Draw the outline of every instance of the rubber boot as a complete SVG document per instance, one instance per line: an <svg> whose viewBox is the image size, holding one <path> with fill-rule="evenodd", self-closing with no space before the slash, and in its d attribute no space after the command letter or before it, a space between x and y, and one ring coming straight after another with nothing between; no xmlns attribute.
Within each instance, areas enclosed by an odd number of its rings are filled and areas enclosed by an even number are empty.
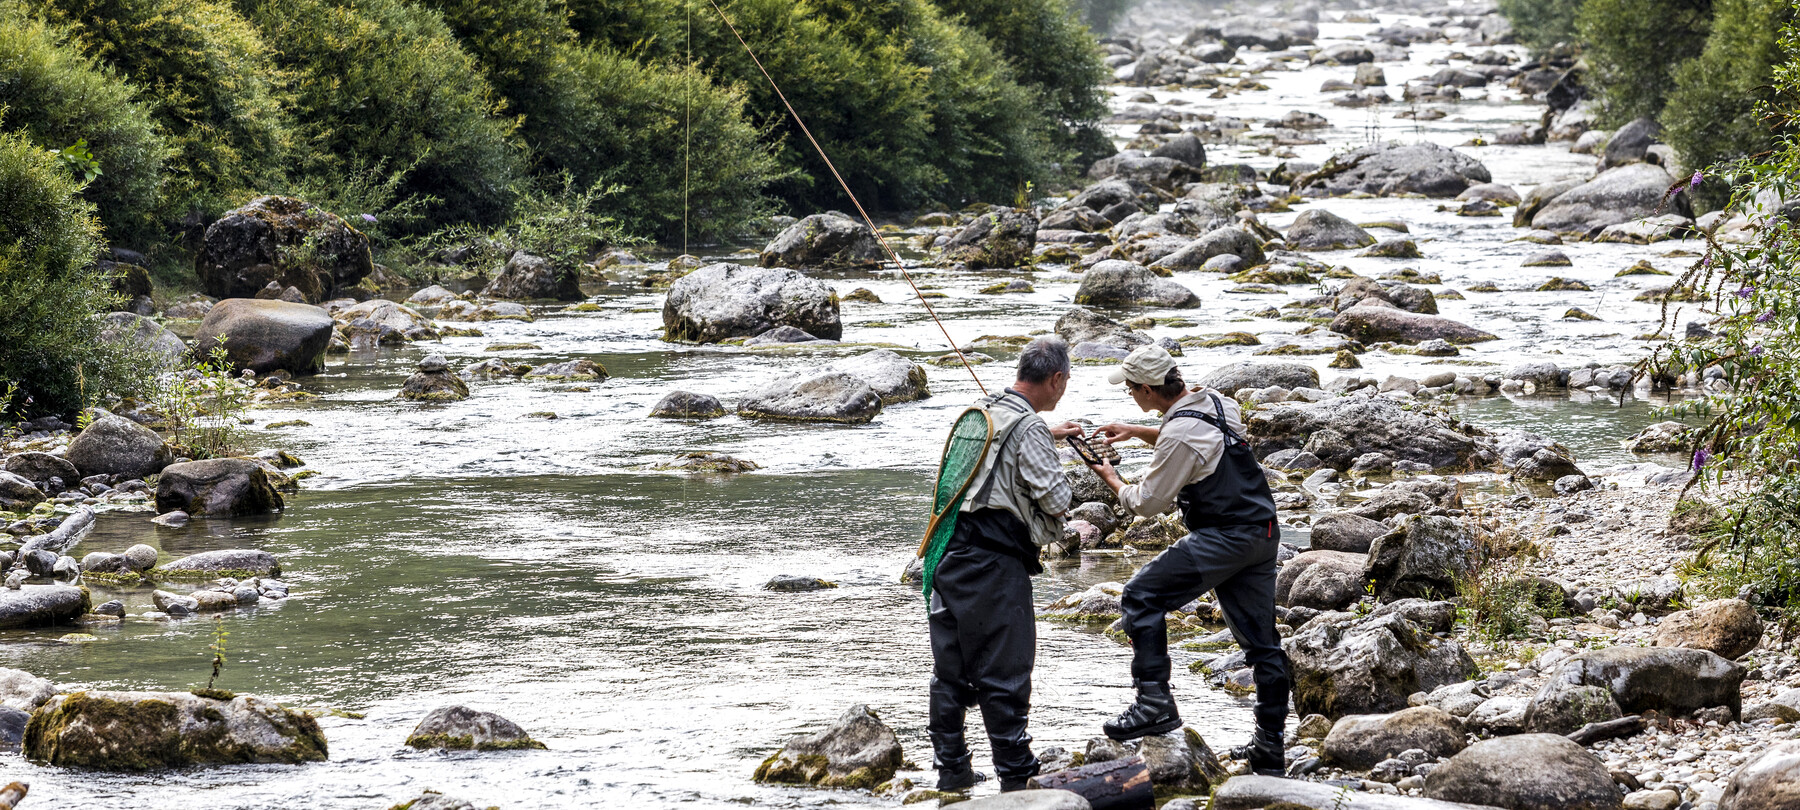
<svg viewBox="0 0 1800 810"><path fill-rule="evenodd" d="M1182 728L1182 722L1167 682L1136 681L1137 700L1118 717L1104 724L1104 732L1111 739L1122 742L1156 734L1166 733Z"/></svg>
<svg viewBox="0 0 1800 810"><path fill-rule="evenodd" d="M1285 751L1281 732L1258 729L1249 744L1232 749L1229 754L1234 758L1246 760L1254 774L1268 776L1285 776Z"/></svg>
<svg viewBox="0 0 1800 810"><path fill-rule="evenodd" d="M965 790L988 778L983 774L972 769L972 757L961 733L932 733L934 768L938 771L937 790L947 792L957 792Z"/></svg>
<svg viewBox="0 0 1800 810"><path fill-rule="evenodd" d="M973 770L969 761L964 760L959 766L942 767L938 768L938 778L936 786L936 790L943 792L960 792L972 787L988 777L984 774Z"/></svg>
<svg viewBox="0 0 1800 810"><path fill-rule="evenodd" d="M1000 778L1000 792L1010 792L1027 789L1029 780L1040 772L1041 764L1029 747L1029 737L1025 737L1026 742L990 740L993 750L996 775Z"/></svg>

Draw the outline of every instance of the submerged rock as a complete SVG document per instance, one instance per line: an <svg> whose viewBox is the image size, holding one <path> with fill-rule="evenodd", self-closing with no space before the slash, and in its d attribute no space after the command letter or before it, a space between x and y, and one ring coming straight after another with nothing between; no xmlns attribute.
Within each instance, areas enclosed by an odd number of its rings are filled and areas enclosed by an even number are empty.
<svg viewBox="0 0 1800 810"><path fill-rule="evenodd" d="M862 267L876 265L883 259L884 254L874 233L862 222L834 213L809 215L783 231L763 249L759 257L762 267L813 268Z"/></svg>
<svg viewBox="0 0 1800 810"><path fill-rule="evenodd" d="M1075 307L1059 317L1054 328L1055 333L1071 346L1092 342L1129 350L1152 342L1147 334L1129 328L1103 315L1085 307Z"/></svg>
<svg viewBox="0 0 1800 810"><path fill-rule="evenodd" d="M435 708L421 720L405 741L408 746L421 749L476 750L544 749L544 745L534 739L518 725L497 714L454 705Z"/></svg>
<svg viewBox="0 0 1800 810"><path fill-rule="evenodd" d="M208 353L221 337L229 360L235 369L255 371L258 375L280 370L302 376L324 370L324 355L333 335L334 321L324 309L310 305L277 300L234 298L221 301L206 314L193 342L196 351Z"/></svg>
<svg viewBox="0 0 1800 810"><path fill-rule="evenodd" d="M254 549L225 549L197 553L173 561L160 567L160 572L169 577L190 579L229 576L240 578L255 576L278 576L281 569L276 558L268 552Z"/></svg>
<svg viewBox="0 0 1800 810"><path fill-rule="evenodd" d="M664 302L663 317L665 339L710 343L734 337L751 337L782 325L792 326L820 338L835 340L843 335L837 298L830 288L793 270L754 268L719 262L696 270L672 285Z"/></svg>
<svg viewBox="0 0 1800 810"><path fill-rule="evenodd" d="M762 586L764 590L779 592L805 592L837 588L838 584L815 577L791 575L777 575L769 580Z"/></svg>
<svg viewBox="0 0 1800 810"><path fill-rule="evenodd" d="M762 468L755 462L712 451L692 451L678 454L673 461L655 464L653 469L664 470L675 470L702 473L716 473L733 474L753 471Z"/></svg>
<svg viewBox="0 0 1800 810"><path fill-rule="evenodd" d="M43 627L70 621L89 611L90 598L84 589L61 584L25 585L16 589L0 589L0 629Z"/></svg>
<svg viewBox="0 0 1800 810"><path fill-rule="evenodd" d="M609 375L604 366L585 359L567 361L541 365L533 368L524 375L528 379L538 379L558 381L583 381L596 382L608 379Z"/></svg>
<svg viewBox="0 0 1800 810"><path fill-rule="evenodd" d="M472 803L431 789L425 789L416 799L393 806L390 810L483 810Z"/></svg>
<svg viewBox="0 0 1800 810"><path fill-rule="evenodd" d="M442 354L432 354L421 360L417 370L404 383L398 397L414 401L440 402L459 401L469 396L469 390L465 381L450 370Z"/></svg>
<svg viewBox="0 0 1800 810"><path fill-rule="evenodd" d="M813 421L863 424L872 421L882 410L882 399L864 379L844 372L826 372L788 376L775 380L747 394L738 404L738 415L750 418L790 421Z"/></svg>
<svg viewBox="0 0 1800 810"><path fill-rule="evenodd" d="M868 706L859 704L851 707L830 727L820 733L795 737L756 769L754 779L760 782L812 785L820 787L870 789L890 779L903 762L903 753L896 736Z"/></svg>
<svg viewBox="0 0 1800 810"><path fill-rule="evenodd" d="M295 764L327 760L327 743L315 720L304 713L294 712L265 699L248 696L208 696L177 692L108 692L94 691L55 696L33 715L25 734L24 753L32 760L59 767L135 771L169 767L255 763Z"/></svg>
<svg viewBox="0 0 1800 810"><path fill-rule="evenodd" d="M684 391L673 391L661 398L656 404L649 415L656 418L691 419L705 420L724 416L726 412L720 400L710 395Z"/></svg>
<svg viewBox="0 0 1800 810"><path fill-rule="evenodd" d="M117 475L128 478L142 478L159 472L172 461L173 455L160 436L150 429L123 417L103 413L69 443L65 457L66 461L78 468L83 476L104 475ZM72 486L74 481L64 482Z"/></svg>
<svg viewBox="0 0 1800 810"><path fill-rule="evenodd" d="M181 510L192 516L231 516L255 514L283 510L283 498L273 487L263 466L251 460L238 458L219 458L173 464L164 469L157 485L155 503L158 514Z"/></svg>

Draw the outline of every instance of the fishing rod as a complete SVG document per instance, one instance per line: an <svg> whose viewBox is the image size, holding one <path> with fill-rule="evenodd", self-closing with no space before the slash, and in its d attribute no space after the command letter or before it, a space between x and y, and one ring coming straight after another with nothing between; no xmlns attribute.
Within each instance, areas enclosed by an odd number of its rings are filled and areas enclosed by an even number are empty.
<svg viewBox="0 0 1800 810"><path fill-rule="evenodd" d="M917 299L931 317L945 337L951 348L984 395L989 394L974 368L925 297L899 257L876 227L874 222L799 114L788 100L781 88L725 13L716 0L706 0L723 22L738 40L751 60L769 83L787 110L851 201L882 248L911 287Z"/></svg>

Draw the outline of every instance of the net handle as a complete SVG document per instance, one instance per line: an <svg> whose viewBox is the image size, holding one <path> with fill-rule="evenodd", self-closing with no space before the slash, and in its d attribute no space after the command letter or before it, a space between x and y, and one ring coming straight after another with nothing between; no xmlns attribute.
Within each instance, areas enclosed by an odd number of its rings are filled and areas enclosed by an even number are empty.
<svg viewBox="0 0 1800 810"><path fill-rule="evenodd" d="M948 505L943 511L938 511L934 501L934 514L927 527L915 557L924 559L933 534L945 515L949 513ZM985 460L986 450L992 442L994 435L994 420L983 408L970 407L960 414L952 425L958 424L971 412L978 412L982 414L986 427L986 436L984 440L982 455ZM972 475L965 479L949 499L948 503L955 503L966 491L975 476ZM953 429L946 439L942 457L947 457L951 443L955 438L957 432ZM942 462L940 462L939 478L942 476ZM937 487L933 487L935 500Z"/></svg>

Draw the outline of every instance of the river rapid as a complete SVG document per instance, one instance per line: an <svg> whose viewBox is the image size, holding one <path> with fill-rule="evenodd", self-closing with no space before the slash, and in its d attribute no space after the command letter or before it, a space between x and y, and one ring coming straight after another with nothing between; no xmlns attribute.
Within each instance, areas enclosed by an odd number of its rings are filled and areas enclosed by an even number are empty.
<svg viewBox="0 0 1800 810"><path fill-rule="evenodd" d="M928 366L932 398L889 407L870 425L851 427L749 422L733 416L698 424L644 419L655 400L676 387L713 394L728 403L761 381L864 348L760 351L661 342L661 296L627 274L589 290L598 313L542 308L534 322L480 323L485 336L333 356L326 374L302 382L321 399L256 410L258 425L301 419L309 425L252 430L252 444L292 451L316 471L280 516L155 527L146 513L108 513L77 552L118 551L141 541L176 556L214 548L259 547L278 555L295 597L224 615L229 661L220 686L322 711L331 761L307 766L239 766L120 776L51 768L0 755L0 779L31 782L31 808L387 808L428 788L500 808L895 805L867 794L757 786L749 774L789 736L821 728L851 704L868 703L898 732L912 762L930 766L924 727L929 658L923 605L916 590L897 581L923 527L930 479L949 419L978 393L963 368ZM1280 230L1306 207L1323 207L1356 222L1402 219L1426 257L1407 261L1319 253L1370 277L1405 266L1442 276L1434 292L1492 283L1504 291L1439 302L1443 314L1500 336L1450 359L1368 352L1357 376L1487 373L1542 359L1569 366L1634 362L1648 351L1638 335L1659 330L1660 306L1631 299L1666 278L1613 276L1640 258L1677 273L1693 259L1664 256L1690 244L1565 244L1573 268L1519 268L1540 246L1517 241L1507 216L1465 219L1425 199L1333 199L1261 218ZM1402 103L1348 110L1329 105L1319 86L1354 69L1300 61L1258 77L1269 88L1210 100L1207 90L1148 90L1158 104L1263 122L1298 109L1327 117L1322 144L1291 148L1309 162L1377 138L1457 145L1539 117L1544 107L1496 83L1451 106L1442 121L1395 120ZM205 683L215 622L205 618L168 622L131 618L87 644L58 643L64 629L0 633L0 662L75 688L183 690ZM1080 749L1129 700L1128 649L1093 629L1041 621L1031 727L1039 745ZM1044 331L1070 306L1079 275L1052 266L1032 271L919 271L919 282L949 296L933 302L956 340ZM1482 426L1534 429L1566 443L1589 472L1636 461L1619 442L1657 418L1651 401L1579 392L1552 396L1465 398L1452 407ZM495 356L493 343L536 344L498 355L525 364L583 358L603 364L613 377L591 387L535 382L476 383L467 401L423 406L393 397L422 355L441 351L455 368ZM921 362L948 349L897 273L831 275L840 293L866 286L888 304L845 303L845 341L893 346ZM412 751L402 741L426 711L453 702L499 713L527 728L548 750L474 754ZM1302 325L1251 316L1289 297L1236 294L1215 274L1183 271L1175 277L1202 296L1191 326L1150 328L1151 335L1294 332ZM1463 148L1521 194L1534 184L1592 172L1594 157L1569 154L1567 144ZM1179 667L1175 685L1185 718L1221 751L1249 735L1249 705ZM1125 579L1146 557L1114 551L1054 564L1035 584L1040 606L1097 582ZM1095 367L1081 365L1055 418L1144 419ZM761 463L762 471L724 478L647 470L683 450L715 450ZM1407 61L1383 63L1393 96L1406 80L1432 73L1461 46L1415 44ZM1180 361L1191 377L1247 357L1254 347L1190 349ZM1209 145L1209 161L1271 168L1283 159L1246 145ZM760 588L776 574L817 575L841 587L797 595ZM1318 45L1360 39L1376 24L1333 22L1326 12ZM148 589L95 589L95 602L122 597L133 615L150 609ZM978 368L990 390L1010 382L1011 355L992 351L1002 361ZM1035 292L992 297L976 290L1017 276L1030 279ZM1592 292L1532 292L1550 275L1587 281ZM1116 108L1134 107L1139 88L1117 88ZM1287 358L1336 376L1322 355ZM1581 307L1602 320L1562 320L1568 307ZM1423 20L1376 9L1381 24ZM754 261L722 248L709 259ZM1148 456L1127 450L1127 473ZM1123 143L1137 125L1117 125Z"/></svg>

